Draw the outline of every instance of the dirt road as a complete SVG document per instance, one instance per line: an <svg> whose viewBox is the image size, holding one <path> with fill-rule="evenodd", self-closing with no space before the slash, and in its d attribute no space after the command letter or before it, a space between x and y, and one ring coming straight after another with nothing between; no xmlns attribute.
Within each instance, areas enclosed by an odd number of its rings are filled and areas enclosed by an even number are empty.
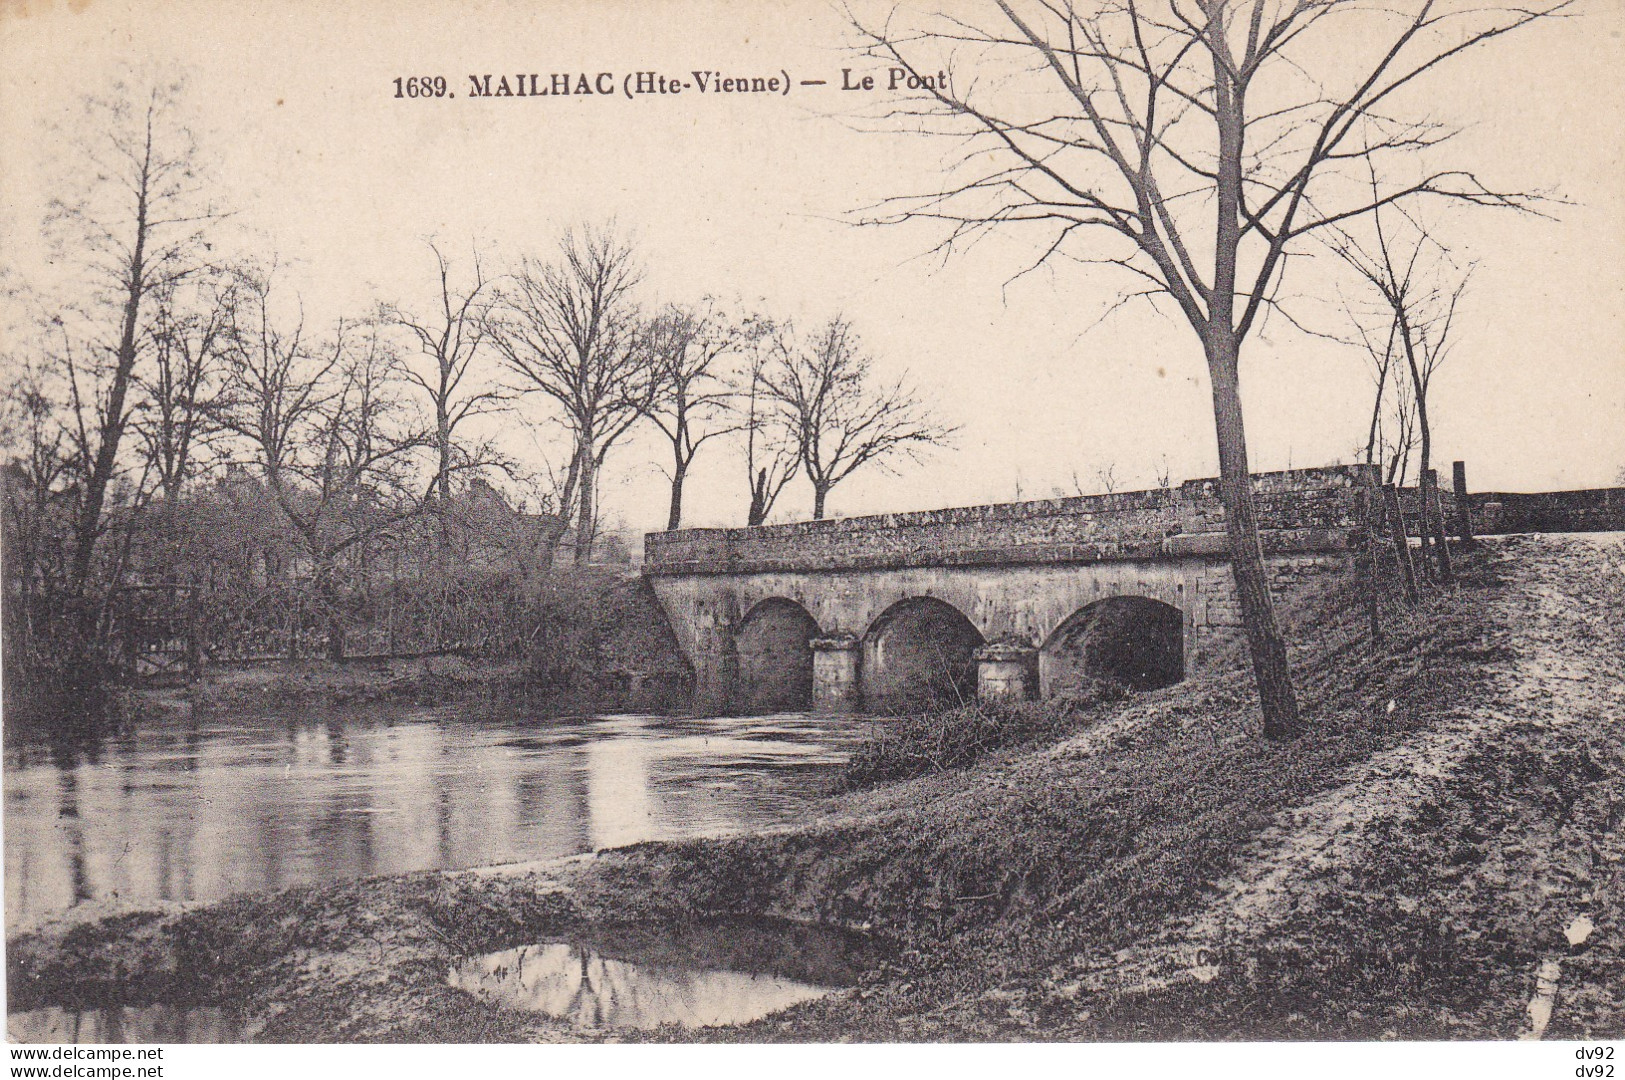
<svg viewBox="0 0 1625 1080"><path fill-rule="evenodd" d="M1625 788L1625 539L1618 534L1507 536L1486 541L1492 569L1503 581L1493 594L1493 617L1476 650L1490 690L1399 744L1348 769L1337 787L1276 817L1195 915L1176 921L1155 942L1124 952L1117 967L1096 973L1093 989L1125 998L1181 997L1180 983L1218 984L1230 976L1275 999L1284 988L1264 989L1260 974L1297 966L1302 1001L1287 1007L1285 1033L1336 1023L1339 1008L1371 1035L1618 1036L1625 1030L1621 939L1625 934ZM1377 971L1404 968L1411 999L1376 986L1357 996ZM1474 978L1494 982L1497 993L1456 997L1447 988ZM1355 977L1336 994L1335 972ZM1245 1006L1239 993L1221 1013Z"/></svg>

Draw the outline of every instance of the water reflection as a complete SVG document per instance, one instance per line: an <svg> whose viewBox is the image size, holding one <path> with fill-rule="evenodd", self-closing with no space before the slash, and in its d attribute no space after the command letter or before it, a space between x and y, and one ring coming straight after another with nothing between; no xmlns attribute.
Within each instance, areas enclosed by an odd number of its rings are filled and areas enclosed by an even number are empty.
<svg viewBox="0 0 1625 1080"><path fill-rule="evenodd" d="M4 773L6 918L10 931L83 901L211 900L241 891L272 891L292 884L573 854L641 840L678 838L789 821L821 790L862 731L850 721L798 716L693 720L637 716L542 721L470 719L453 709L396 708L313 716L278 715L156 724L119 736L89 753L66 753L8 738Z"/></svg>
<svg viewBox="0 0 1625 1080"><path fill-rule="evenodd" d="M584 1028L618 1027L651 1028L670 1023L698 1027L744 1023L855 983L861 971L872 963L872 946L862 938L816 927L799 926L776 929L754 924L681 927L624 927L504 951L472 959L449 973L450 985L490 1000L557 1018Z"/></svg>
<svg viewBox="0 0 1625 1080"><path fill-rule="evenodd" d="M11 1042L65 1044L88 1043L230 1043L243 1041L242 1025L222 1009L211 1007L185 1007L154 1005L143 1007L120 1007L77 1011L51 1007L7 1014L7 1038Z"/></svg>
<svg viewBox="0 0 1625 1080"><path fill-rule="evenodd" d="M611 1027L653 1028L667 1022L696 1027L732 1024L750 1020L826 994L830 990L774 976L723 971L701 972L671 968L641 967L565 943L530 946L489 956L453 973L452 985L513 1006L542 1013L586 1028Z"/></svg>

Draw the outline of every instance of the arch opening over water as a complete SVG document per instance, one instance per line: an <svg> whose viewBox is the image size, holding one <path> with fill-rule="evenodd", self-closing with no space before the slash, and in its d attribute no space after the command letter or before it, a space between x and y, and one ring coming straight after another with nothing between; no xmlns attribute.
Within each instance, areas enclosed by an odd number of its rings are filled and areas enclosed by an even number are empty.
<svg viewBox="0 0 1625 1080"><path fill-rule="evenodd" d="M737 662L736 711L747 713L763 713L805 710L812 705L813 656L809 641L820 633L817 623L801 605L793 600L774 598L760 602L747 614L734 638Z"/></svg>
<svg viewBox="0 0 1625 1080"><path fill-rule="evenodd" d="M1163 602L1140 596L1119 596L1100 600L1076 611L1055 630L1038 654L1042 695L1048 697L1078 687L1094 679L1109 680L1135 690L1152 690L1177 683L1184 678L1184 619L1181 610Z"/></svg>
<svg viewBox="0 0 1625 1080"><path fill-rule="evenodd" d="M894 604L872 623L864 639L862 678L864 706L874 710L903 711L924 706L970 702L976 700L977 670L973 653L985 640L966 616L953 606L932 597L913 597Z"/></svg>

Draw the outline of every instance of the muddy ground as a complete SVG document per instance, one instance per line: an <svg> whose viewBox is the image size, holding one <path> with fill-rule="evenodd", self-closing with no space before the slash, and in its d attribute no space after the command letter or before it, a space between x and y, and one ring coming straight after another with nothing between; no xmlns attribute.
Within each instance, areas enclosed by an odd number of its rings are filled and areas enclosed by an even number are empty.
<svg viewBox="0 0 1625 1080"><path fill-rule="evenodd" d="M1048 744L1001 752L970 767L832 796L806 825L759 835L626 848L534 867L424 874L236 899L208 907L60 924L7 942L9 1008L189 1002L227 1007L257 1040L481 1041L640 1038L754 1040L1257 1039L1619 1038L1625 1030L1625 742L1625 547L1619 534L1496 538L1459 558L1460 588L1433 592L1419 610L1388 607L1383 641L1369 641L1358 603L1336 593L1291 614L1293 660L1311 733L1283 746L1261 740L1245 673L1205 677L1079 714L1076 728ZM869 931L878 956L857 986L744 1026L696 1031L591 1032L484 1002L446 985L448 969L460 959L574 931L613 935L613 924L677 925L728 917L791 919Z"/></svg>

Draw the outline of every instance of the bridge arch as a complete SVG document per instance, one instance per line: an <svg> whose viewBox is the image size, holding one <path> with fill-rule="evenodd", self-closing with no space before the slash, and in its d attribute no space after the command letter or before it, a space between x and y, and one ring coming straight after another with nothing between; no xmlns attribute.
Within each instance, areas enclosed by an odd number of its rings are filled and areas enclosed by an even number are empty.
<svg viewBox="0 0 1625 1080"><path fill-rule="evenodd" d="M775 596L755 604L740 622L733 641L737 667L735 686L735 710L749 713L791 711L809 708L812 702L813 656L809 641L820 633L818 624L799 602Z"/></svg>
<svg viewBox="0 0 1625 1080"><path fill-rule="evenodd" d="M983 636L965 614L947 602L928 596L914 596L897 601L876 617L863 637L862 694L866 708L899 711L930 702L975 701L977 677L973 651L985 642Z"/></svg>
<svg viewBox="0 0 1625 1080"><path fill-rule="evenodd" d="M1111 680L1136 690L1154 689L1178 683L1185 677L1184 616L1180 609L1160 600L1138 595L1116 595L1092 602L1070 614L1049 636L1038 653L1041 694L1046 698L1094 677Z"/></svg>

